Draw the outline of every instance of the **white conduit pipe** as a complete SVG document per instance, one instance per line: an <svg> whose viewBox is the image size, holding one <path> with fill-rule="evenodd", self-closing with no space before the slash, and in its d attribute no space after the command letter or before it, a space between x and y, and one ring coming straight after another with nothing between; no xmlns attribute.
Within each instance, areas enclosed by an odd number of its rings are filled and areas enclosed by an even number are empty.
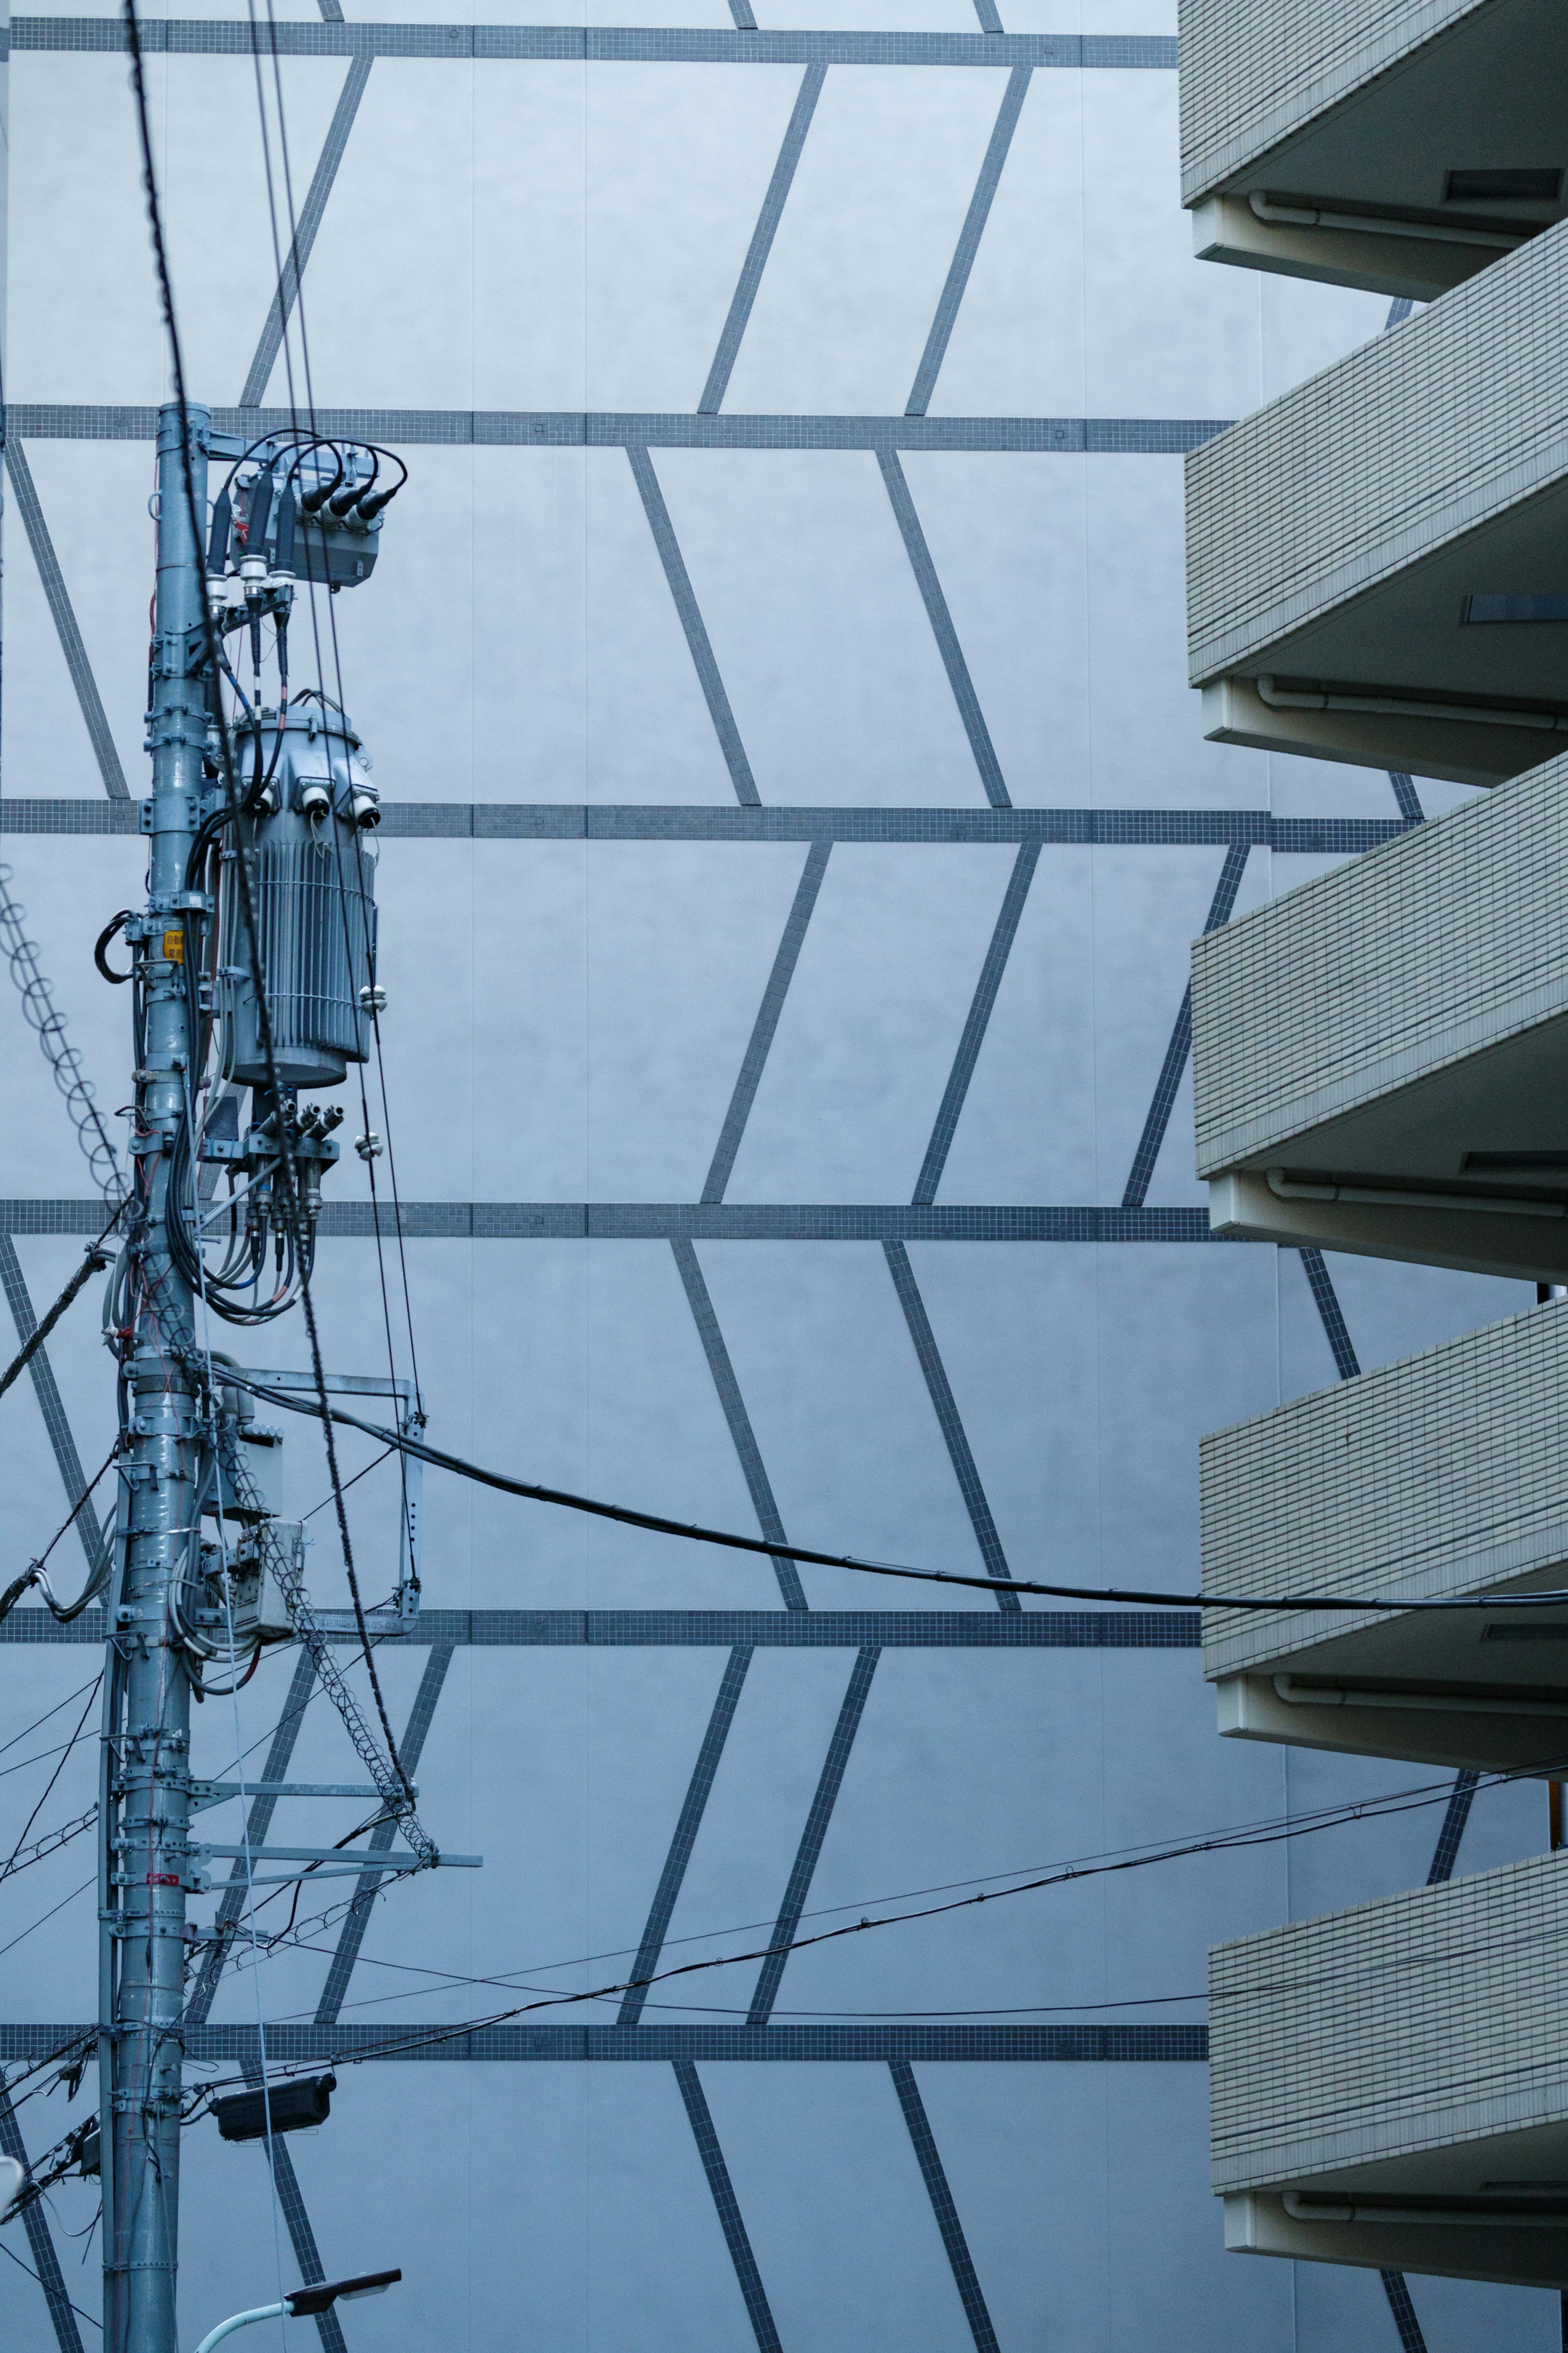
<svg viewBox="0 0 1568 2353"><path fill-rule="evenodd" d="M1484 1714L1526 1717L1568 1717L1568 1703L1546 1699L1487 1697L1399 1691L1353 1690L1340 1686L1305 1686L1287 1672L1272 1677L1276 1695L1289 1704L1302 1706L1357 1706L1382 1709L1411 1709L1467 1715Z"/></svg>
<svg viewBox="0 0 1568 2353"><path fill-rule="evenodd" d="M1320 208L1284 205L1256 192L1247 198L1253 216L1265 223L1344 230L1510 251L1537 231L1535 226L1514 232L1489 230L1453 224L1426 224Z"/></svg>
<svg viewBox="0 0 1568 2353"><path fill-rule="evenodd" d="M1278 1167L1265 1172L1269 1191L1279 1199L1346 1203L1379 1207L1510 1215L1559 1220L1568 1218L1568 1202L1528 1199L1479 1194L1450 1194L1290 1179Z"/></svg>
<svg viewBox="0 0 1568 2353"><path fill-rule="evenodd" d="M1327 690L1281 687L1273 674L1261 674L1252 681L1264 705L1274 709L1342 712L1405 718L1425 718L1479 724L1525 728L1546 733L1568 733L1568 713L1495 708L1479 704L1428 702L1392 695L1358 694Z"/></svg>
<svg viewBox="0 0 1568 2353"><path fill-rule="evenodd" d="M1385 2222L1447 2227L1455 2225L1568 2230L1568 2207L1544 2211L1538 2207L1500 2207L1489 2211L1473 2207L1446 2204L1420 2207L1352 2200L1306 2200L1300 2192L1286 2189L1281 2197L1285 2211L1291 2220L1306 2222L1351 2223Z"/></svg>

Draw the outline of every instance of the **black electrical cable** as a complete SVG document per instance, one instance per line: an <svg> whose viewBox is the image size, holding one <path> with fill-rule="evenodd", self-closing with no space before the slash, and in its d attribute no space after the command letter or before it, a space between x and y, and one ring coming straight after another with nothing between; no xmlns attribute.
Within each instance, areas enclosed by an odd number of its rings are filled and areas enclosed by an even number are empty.
<svg viewBox="0 0 1568 2353"><path fill-rule="evenodd" d="M79 1737L94 1703L101 1680L101 1676L89 1691L77 1730L68 1747L61 1756L42 1794L35 1805L10 1856L0 1869L0 1883L9 1876L16 1865L30 1830L53 1790L64 1768L71 1748Z"/></svg>
<svg viewBox="0 0 1568 2353"><path fill-rule="evenodd" d="M92 1274L105 1270L110 1262L101 1247L129 1203L123 1199L92 1243L88 1246L84 1260L5 1370L0 1374L0 1396L5 1393L47 1338Z"/></svg>
<svg viewBox="0 0 1568 2353"><path fill-rule="evenodd" d="M994 1592L1000 1590L1157 1609L1223 1609L1256 1611L1420 1611L1534 1608L1568 1603L1568 1589L1516 1596L1480 1595L1438 1599L1321 1595L1248 1596L1172 1593L1140 1589L1088 1588L926 1569L797 1546L677 1520L494 1472L406 1435L370 1423L340 1408L326 1407L328 1419L374 1438L389 1450L402 1450L430 1465L498 1491L657 1533L770 1557L781 1556L805 1564ZM240 1378L238 1385L291 1411L316 1416L322 1407Z"/></svg>

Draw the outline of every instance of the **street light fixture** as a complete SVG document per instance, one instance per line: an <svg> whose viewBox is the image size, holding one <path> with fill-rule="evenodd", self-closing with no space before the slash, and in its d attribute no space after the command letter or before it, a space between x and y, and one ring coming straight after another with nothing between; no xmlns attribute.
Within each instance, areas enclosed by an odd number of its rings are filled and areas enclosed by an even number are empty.
<svg viewBox="0 0 1568 2353"><path fill-rule="evenodd" d="M340 2299L346 2301L382 2293L402 2278L400 2268L328 2283L315 2283L297 2288L279 2302L237 2314L221 2322L202 2339L195 2353L211 2353L230 2334L248 2325L273 2318L309 2316L325 2311Z"/></svg>

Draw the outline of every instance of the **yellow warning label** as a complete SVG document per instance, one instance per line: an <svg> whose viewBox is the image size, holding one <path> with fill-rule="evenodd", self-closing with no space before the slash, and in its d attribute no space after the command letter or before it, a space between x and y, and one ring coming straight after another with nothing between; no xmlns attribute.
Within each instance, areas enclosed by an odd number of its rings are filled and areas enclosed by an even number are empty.
<svg viewBox="0 0 1568 2353"><path fill-rule="evenodd" d="M167 961L183 964L184 958L184 937L183 928L173 927L165 930L163 938L163 955Z"/></svg>

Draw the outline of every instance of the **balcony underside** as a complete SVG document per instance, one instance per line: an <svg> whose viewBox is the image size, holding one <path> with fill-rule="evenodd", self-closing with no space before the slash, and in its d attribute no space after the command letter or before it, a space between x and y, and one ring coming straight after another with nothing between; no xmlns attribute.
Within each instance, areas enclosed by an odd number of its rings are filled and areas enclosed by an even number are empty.
<svg viewBox="0 0 1568 2353"><path fill-rule="evenodd" d="M1224 2199L1225 2242L1226 2251L1408 2273L1546 2288L1568 2287L1568 2221L1560 2228L1503 2226L1449 2221L1402 2221L1384 2220L1342 2223L1295 2219L1287 2210L1281 2194L1243 2191Z"/></svg>
<svg viewBox="0 0 1568 2353"><path fill-rule="evenodd" d="M1437 39L1422 39L1363 86L1343 93L1331 68L1281 78L1282 100L1253 116L1250 132L1226 121L1225 86L1237 70L1225 45L1202 41L1202 0L1184 25L1184 117L1191 124L1208 119L1223 126L1218 137L1185 141L1184 195L1194 211L1194 242L1203 258L1427 301L1493 261L1520 236L1563 216L1563 187L1550 191L1550 178L1568 164L1562 96L1568 79L1568 26L1555 0L1500 0L1471 11ZM1523 170L1548 174L1534 195L1500 194L1500 183L1452 176ZM1258 216L1252 199L1268 212L1328 213L1324 227Z"/></svg>
<svg viewBox="0 0 1568 2353"><path fill-rule="evenodd" d="M1243 668L1204 681L1204 733L1211 740L1440 777L1472 786L1493 786L1552 756L1568 739L1568 480L1506 509L1486 523L1248 656ZM1560 618L1476 618L1477 613L1561 611ZM1345 431L1355 431L1353 412L1346 410Z"/></svg>

